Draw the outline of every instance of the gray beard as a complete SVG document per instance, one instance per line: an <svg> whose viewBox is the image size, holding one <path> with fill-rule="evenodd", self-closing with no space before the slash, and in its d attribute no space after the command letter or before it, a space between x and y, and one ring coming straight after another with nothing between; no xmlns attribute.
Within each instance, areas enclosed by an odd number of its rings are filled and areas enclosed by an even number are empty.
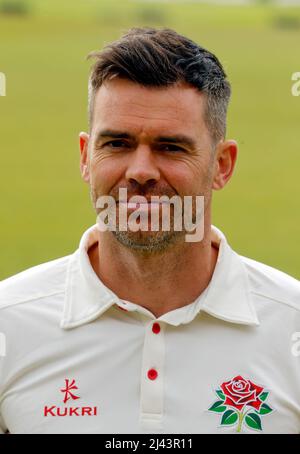
<svg viewBox="0 0 300 454"><path fill-rule="evenodd" d="M121 231L117 230L111 232L117 240L123 245L138 252L149 254L161 253L167 250L171 246L178 242L181 238L184 242L185 231L172 231L150 232L150 233L138 231L139 232Z"/></svg>

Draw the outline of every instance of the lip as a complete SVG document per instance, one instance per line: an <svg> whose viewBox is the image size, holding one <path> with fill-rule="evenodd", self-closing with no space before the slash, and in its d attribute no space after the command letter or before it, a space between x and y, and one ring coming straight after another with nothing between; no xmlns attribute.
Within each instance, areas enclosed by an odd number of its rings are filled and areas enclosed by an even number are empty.
<svg viewBox="0 0 300 454"><path fill-rule="evenodd" d="M147 198L145 202L145 198L139 198L136 196L134 196L134 200L132 201L131 199L127 200L118 200L117 203L128 204L141 204L139 205L145 204L143 205L150 204L169 204L169 201L160 201L148 199Z"/></svg>
<svg viewBox="0 0 300 454"><path fill-rule="evenodd" d="M156 208L167 202L133 202L121 201L116 202L118 203L130 210L131 209L147 209Z"/></svg>

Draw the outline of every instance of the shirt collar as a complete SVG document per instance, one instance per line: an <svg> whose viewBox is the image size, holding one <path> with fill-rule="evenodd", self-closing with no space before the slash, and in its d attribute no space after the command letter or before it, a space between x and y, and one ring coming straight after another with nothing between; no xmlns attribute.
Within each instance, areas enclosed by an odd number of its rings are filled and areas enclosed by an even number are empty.
<svg viewBox="0 0 300 454"><path fill-rule="evenodd" d="M218 257L212 278L208 286L193 303L165 314L158 319L175 325L187 323L193 319L200 310L225 321L250 325L259 325L251 295L247 272L241 257L232 250L222 232L214 226L211 226L212 241L219 249ZM85 231L80 241L79 247L70 257L67 270L65 298L61 328L67 329L76 327L92 321L99 317L114 304L120 304L120 300L116 294L102 283L92 268L87 251L98 239L98 226L94 225ZM140 306L141 312L152 314ZM131 308L138 306L130 302Z"/></svg>

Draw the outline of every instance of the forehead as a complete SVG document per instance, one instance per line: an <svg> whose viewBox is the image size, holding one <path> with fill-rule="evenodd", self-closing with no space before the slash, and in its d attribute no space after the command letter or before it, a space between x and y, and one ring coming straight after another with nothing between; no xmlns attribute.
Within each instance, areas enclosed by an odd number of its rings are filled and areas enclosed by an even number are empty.
<svg viewBox="0 0 300 454"><path fill-rule="evenodd" d="M188 133L196 135L202 133L205 129L204 121L205 95L201 93L194 87L184 83L173 85L169 87L145 87L131 81L118 78L105 82L98 90L95 97L93 120L93 129L106 128L126 129L135 134L142 132L149 134L166 133Z"/></svg>

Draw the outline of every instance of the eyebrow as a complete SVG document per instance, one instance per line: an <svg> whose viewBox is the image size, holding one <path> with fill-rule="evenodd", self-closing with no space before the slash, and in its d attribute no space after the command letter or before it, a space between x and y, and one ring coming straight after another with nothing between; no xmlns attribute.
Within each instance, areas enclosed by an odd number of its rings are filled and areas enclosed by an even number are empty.
<svg viewBox="0 0 300 454"><path fill-rule="evenodd" d="M155 137L153 141L156 143L160 143L164 142L177 144L181 144L187 146L191 148L196 148L196 142L191 138L185 135L181 134L171 136L159 136ZM102 139L108 138L121 139L127 139L136 140L134 136L128 133L123 131L109 130L102 130L97 134L96 139L96 144Z"/></svg>

